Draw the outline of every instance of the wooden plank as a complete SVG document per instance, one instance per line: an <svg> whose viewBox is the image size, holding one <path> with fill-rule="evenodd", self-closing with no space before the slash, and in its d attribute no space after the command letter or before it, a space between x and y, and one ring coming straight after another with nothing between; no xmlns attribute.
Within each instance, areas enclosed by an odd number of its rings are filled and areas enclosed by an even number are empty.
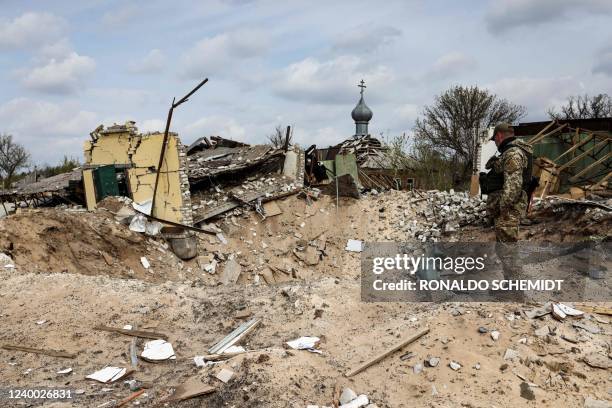
<svg viewBox="0 0 612 408"><path fill-rule="evenodd" d="M594 306L578 304L575 306L580 310L592 313L601 314L605 315L612 316L612 309L611 307L601 306Z"/></svg>
<svg viewBox="0 0 612 408"><path fill-rule="evenodd" d="M421 337L429 332L430 328L425 328L408 338L400 342L383 352L350 371L346 373L346 377L350 377L355 375L361 372L367 368L377 363L393 353L399 350L405 346L415 341Z"/></svg>
<svg viewBox="0 0 612 408"><path fill-rule="evenodd" d="M556 123L556 120L552 120L549 124L544 127L539 133L532 137L532 141L540 136ZM528 143L531 144L531 142Z"/></svg>
<svg viewBox="0 0 612 408"><path fill-rule="evenodd" d="M581 141L575 144L574 145L559 156L553 160L556 164L562 158L567 155L573 152L580 147L584 145L592 140L594 136L595 135L591 134Z"/></svg>
<svg viewBox="0 0 612 408"><path fill-rule="evenodd" d="M209 394L217 390L213 387L202 383L198 377L193 377L187 381L183 384L177 387L175 393L165 402L174 401L181 401L203 395Z"/></svg>
<svg viewBox="0 0 612 408"><path fill-rule="evenodd" d="M558 168L558 172L560 172L573 165L573 164L586 156L588 156L590 152L598 148L603 146L609 142L608 140L604 140L593 146L592 147L584 151L580 154Z"/></svg>
<svg viewBox="0 0 612 408"><path fill-rule="evenodd" d="M76 354L60 351L48 349L41 349L26 347L17 345L5 344L1 347L6 350L20 351L30 353L41 354L48 355L53 357L68 358L75 358Z"/></svg>
<svg viewBox="0 0 612 408"><path fill-rule="evenodd" d="M167 340L168 336L162 333L153 332L149 331L133 330L129 330L120 328L116 328L102 325L94 326L94 330L98 330L117 333L129 336L151 339L160 339Z"/></svg>
<svg viewBox="0 0 612 408"><path fill-rule="evenodd" d="M554 134L560 131L565 128L568 124L564 124L550 132L545 134L542 134L543 130L537 135L528 141L528 144L533 145L539 142L545 138Z"/></svg>
<svg viewBox="0 0 612 408"><path fill-rule="evenodd" d="M602 187L605 182L612 177L612 170L595 184L591 186L588 190L591 191L597 190Z"/></svg>
<svg viewBox="0 0 612 408"><path fill-rule="evenodd" d="M595 162L591 163L590 165L583 169L568 180L571 182L577 181L579 177L587 173L594 168L606 161L612 157L612 152L611 152L606 155L600 159Z"/></svg>

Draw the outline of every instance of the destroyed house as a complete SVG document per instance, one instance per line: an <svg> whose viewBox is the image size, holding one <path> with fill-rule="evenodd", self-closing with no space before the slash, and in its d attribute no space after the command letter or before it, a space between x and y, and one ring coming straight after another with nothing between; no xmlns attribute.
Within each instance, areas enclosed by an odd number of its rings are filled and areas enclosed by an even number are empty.
<svg viewBox="0 0 612 408"><path fill-rule="evenodd" d="M304 170L304 152L296 146L291 146L287 151L268 145L251 145L215 136L199 139L189 147L187 156L189 169L188 176L191 187L191 198L195 224L199 223L243 205L250 206L263 213L261 205L267 201L298 192L303 186Z"/></svg>
<svg viewBox="0 0 612 408"><path fill-rule="evenodd" d="M87 141L84 146L85 162L83 169L83 178L88 210L95 208L97 202L108 196L125 196L144 206L152 204L158 170L159 177L154 214L161 219L191 226L192 220L189 184L187 176L187 165L185 148L176 133L170 133L161 167L158 169L164 134L157 132L144 134L139 133L133 122L128 122L124 125L116 125L105 128L101 126L91 133L91 140Z"/></svg>
<svg viewBox="0 0 612 408"><path fill-rule="evenodd" d="M540 186L535 194L540 196L556 193L575 193L581 195L584 191L591 192L596 192L601 195L610 195L609 181L612 177L612 118L561 120L549 122L539 122L521 123L514 127L515 135L528 141L534 148L535 164L534 171L540 178Z"/></svg>

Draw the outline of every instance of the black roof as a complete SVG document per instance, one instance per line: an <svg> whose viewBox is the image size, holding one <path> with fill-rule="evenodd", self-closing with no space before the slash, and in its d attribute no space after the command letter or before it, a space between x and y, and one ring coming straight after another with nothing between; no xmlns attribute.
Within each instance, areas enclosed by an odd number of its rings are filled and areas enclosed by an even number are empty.
<svg viewBox="0 0 612 408"><path fill-rule="evenodd" d="M562 120L558 120L559 124L568 124L570 128L576 129L577 128L596 132L603 131L612 133L612 118L598 118L596 119L582 119ZM541 122L535 122L519 123L519 125L513 126L515 135L520 136L529 136L537 134L548 125L551 121L543 121ZM553 130L555 128L550 128L549 130Z"/></svg>

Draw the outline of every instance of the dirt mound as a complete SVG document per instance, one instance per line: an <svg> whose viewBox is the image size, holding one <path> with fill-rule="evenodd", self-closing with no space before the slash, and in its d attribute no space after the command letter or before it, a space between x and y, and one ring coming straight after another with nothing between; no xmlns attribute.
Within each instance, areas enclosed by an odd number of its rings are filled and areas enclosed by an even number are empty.
<svg viewBox="0 0 612 408"><path fill-rule="evenodd" d="M55 209L39 209L24 211L0 220L0 250L12 257L18 270L25 272L58 272L77 273L87 275L107 275L121 277L132 277L151 281L167 279L154 274L142 266L140 259L143 255L153 263L153 255L158 266L163 263L163 267L175 266L178 261L172 253L164 249L164 243L150 239L141 234L130 231L128 227L117 222L108 211L89 212Z"/></svg>

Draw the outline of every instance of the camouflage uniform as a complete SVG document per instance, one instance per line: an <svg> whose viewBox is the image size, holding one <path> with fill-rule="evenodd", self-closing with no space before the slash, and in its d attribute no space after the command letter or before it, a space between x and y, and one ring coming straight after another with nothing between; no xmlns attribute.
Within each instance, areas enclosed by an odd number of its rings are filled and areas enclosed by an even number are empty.
<svg viewBox="0 0 612 408"><path fill-rule="evenodd" d="M528 159L525 150L532 154L532 147L520 140L514 138L504 147L501 157L490 160L487 164L487 168L493 169L496 173L504 173L504 184L503 189L489 194L487 200L487 213L494 221L497 242L517 242L519 225L520 220L526 212L528 200L527 194L523 189L523 170L528 166Z"/></svg>
<svg viewBox="0 0 612 408"><path fill-rule="evenodd" d="M503 173L504 182L503 189L489 194L487 198L487 213L493 219L496 237L496 252L503 265L505 279L519 279L522 274L522 267L518 261L518 250L517 245L520 219L525 215L528 202L527 194L523 189L523 172L528 166L528 157L525 151L532 153L532 147L517 139L512 138L500 146L501 156L490 160L487 164L487 168L492 169L497 173Z"/></svg>

